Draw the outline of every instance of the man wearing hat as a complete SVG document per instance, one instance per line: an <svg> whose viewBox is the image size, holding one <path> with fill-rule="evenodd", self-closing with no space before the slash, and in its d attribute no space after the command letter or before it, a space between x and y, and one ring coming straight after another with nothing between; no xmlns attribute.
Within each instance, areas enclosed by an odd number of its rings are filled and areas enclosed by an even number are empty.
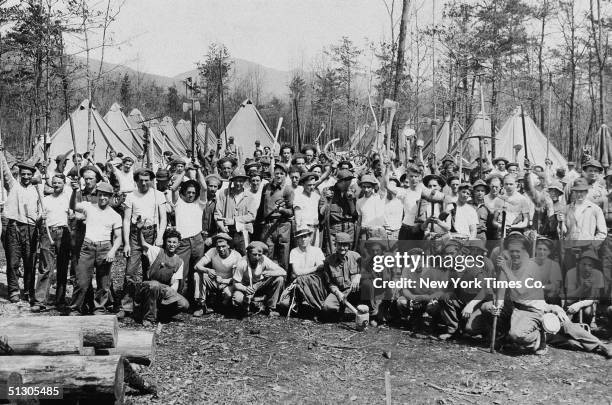
<svg viewBox="0 0 612 405"><path fill-rule="evenodd" d="M607 228L605 218L602 209L593 202L587 199L589 187L585 178L578 178L573 183L571 189L571 197L573 201L568 205L565 216L561 218L563 225L563 231L565 235L565 239L572 240L604 240L607 235Z"/></svg>
<svg viewBox="0 0 612 405"><path fill-rule="evenodd" d="M42 193L42 186L37 192L36 185L32 184L32 179L36 171L35 167L25 162L18 164L19 172L19 179L14 179L4 153L1 153L2 169L4 173L5 184L8 190L8 194L4 207L4 213L8 221L6 233L7 246L7 285L10 302L20 302L20 293L18 280L20 264L23 260L24 296L33 308L36 304L35 289L36 270L34 266L34 259L38 235L36 222L41 215L42 209L39 203L38 192Z"/></svg>
<svg viewBox="0 0 612 405"><path fill-rule="evenodd" d="M492 164L493 162L494 168L490 174L497 175L501 176L502 177L506 176L508 174L507 170L507 166L509 161L506 158L502 157L498 157L494 159L493 158Z"/></svg>
<svg viewBox="0 0 612 405"><path fill-rule="evenodd" d="M161 246L163 242L162 237L167 225L166 196L154 188L152 182L156 176L150 168L138 168L133 175L133 180L136 184L136 189L132 192L127 194L124 204L123 226L123 237L125 241L123 252L127 259L126 265L122 304L122 312L118 313L120 318L133 311L134 285L147 278L148 261L142 259L146 257L140 240L140 233L149 245ZM143 223L141 229L136 225L141 221Z"/></svg>
<svg viewBox="0 0 612 405"><path fill-rule="evenodd" d="M330 254L336 251L336 234L341 233L347 234L355 241L355 221L358 217L354 193L349 187L353 179L353 175L350 171L342 169L338 171L336 184L324 191L323 196L320 200L319 207L319 213L325 220L323 231L324 232L323 249Z"/></svg>
<svg viewBox="0 0 612 405"><path fill-rule="evenodd" d="M586 181L589 188L586 198L600 207L604 207L604 203L607 199L607 193L604 182L602 182L601 175L603 168L599 161L594 159L590 159L583 164L582 170L582 176ZM571 184L566 185L566 199L571 202Z"/></svg>
<svg viewBox="0 0 612 405"><path fill-rule="evenodd" d="M323 252L319 247L311 245L311 238L314 232L309 228L300 228L292 235L297 246L290 251L290 267L289 276L293 283L285 290L278 305L284 311L289 311L296 312L302 315L316 315L321 309L327 294L321 275L321 271L325 258Z"/></svg>
<svg viewBox="0 0 612 405"><path fill-rule="evenodd" d="M542 232L543 235L553 240L560 240L560 223L559 219L566 213L566 204L564 194L564 187L559 181L553 180L548 187L548 194L552 202L552 207L554 215L550 216L547 229Z"/></svg>
<svg viewBox="0 0 612 405"><path fill-rule="evenodd" d="M259 227L259 240L263 242L267 245L270 258L277 261L284 268L288 268L288 264L290 249L291 225L291 220L293 216L293 208L294 192L290 185L286 185L286 174L284 166L274 165L274 176L271 182L263 187L261 200L256 217L257 224Z"/></svg>
<svg viewBox="0 0 612 405"><path fill-rule="evenodd" d="M506 166L507 170L507 173L518 177L519 173L519 164L516 162L509 162Z"/></svg>
<svg viewBox="0 0 612 405"><path fill-rule="evenodd" d="M571 161L567 163L567 174L564 176L563 181L566 184L572 184L575 179L579 177L580 177L580 175L576 170L576 166L575 162Z"/></svg>
<svg viewBox="0 0 612 405"><path fill-rule="evenodd" d="M231 305L233 272L235 267L241 261L242 257L238 252L231 247L233 240L227 233L218 233L212 237L213 247L209 249L195 265L194 280L195 291L194 296L196 303L196 310L193 315L197 317L204 315L207 311L206 301L210 297L216 300L215 304L220 304L223 308L227 308Z"/></svg>
<svg viewBox="0 0 612 405"><path fill-rule="evenodd" d="M319 178L315 173L309 172L303 174L300 178L300 184L303 188L294 194L293 206L295 218L295 224L297 229L308 229L312 232L310 239L313 246L320 247L320 239L318 234L319 222L319 216L318 207L321 196L315 190L316 183Z"/></svg>
<svg viewBox="0 0 612 405"><path fill-rule="evenodd" d="M358 214L357 227L359 230L358 240L381 239L386 239L386 232L384 227L385 223L385 204L383 199L376 189L379 185L378 180L372 174L364 174L360 180L359 185L364 195L356 201L356 210Z"/></svg>
<svg viewBox="0 0 612 405"><path fill-rule="evenodd" d="M354 242L352 235L344 232L338 232L335 236L335 252L326 258L323 265L323 271L324 283L329 292L323 304L321 316L325 321L338 321L344 312L344 302L347 301L354 305L367 304L372 309L372 300L374 291L372 281L368 279L362 279L361 274L361 255L350 249Z"/></svg>
<svg viewBox="0 0 612 405"><path fill-rule="evenodd" d="M133 191L136 187L134 179L134 173L132 169L135 160L128 156L123 158L120 165L108 164L107 166L110 173L114 174L119 184L119 193L128 193Z"/></svg>
<svg viewBox="0 0 612 405"><path fill-rule="evenodd" d="M283 289L285 278L287 274L285 270L279 265L266 256L267 248L265 243L258 241L253 241L248 245L246 256L241 259L235 267L233 275L233 282L234 290L232 294L232 303L235 309L242 313L248 313L251 304L255 304L265 314L272 316L279 316L276 307L281 293Z"/></svg>
<svg viewBox="0 0 612 405"><path fill-rule="evenodd" d="M232 159L236 161L237 162L241 162L243 161L243 157L242 148L234 143L234 136L229 135L226 147L224 154L224 156Z"/></svg>
<svg viewBox="0 0 612 405"><path fill-rule="evenodd" d="M102 182L97 185L97 203L77 202L76 190L74 190L70 201L70 208L77 212L84 214L87 225L84 240L76 270L76 281L70 307L72 315L87 314L93 311L97 314L103 314L112 309L113 299L111 292L112 281L110 272L112 264L122 243L122 236L121 232L122 224L121 217L109 205L113 192L113 187L108 183ZM94 273L95 270L97 288L94 296L88 293Z"/></svg>
<svg viewBox="0 0 612 405"><path fill-rule="evenodd" d="M244 185L248 178L243 169L236 169L230 179L231 186L219 192L216 207L215 214L215 218L218 228L221 232L226 233L232 237L234 248L241 254L245 254L246 250L245 244L248 244L248 233L252 233L256 213L256 202L252 195L245 192Z"/></svg>

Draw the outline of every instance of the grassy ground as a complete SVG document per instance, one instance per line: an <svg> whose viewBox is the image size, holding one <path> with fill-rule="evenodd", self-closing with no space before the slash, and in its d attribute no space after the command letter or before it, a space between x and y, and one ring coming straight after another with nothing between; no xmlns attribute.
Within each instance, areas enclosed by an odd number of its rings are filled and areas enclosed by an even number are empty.
<svg viewBox="0 0 612 405"><path fill-rule="evenodd" d="M351 323L321 324L299 319L270 318L257 316L241 321L213 314L197 319L183 314L161 328L158 339L157 358L152 366L143 370L143 375L159 387L158 397L127 395L127 404L270 403L385 403L385 372L389 371L392 402L416 404L543 404L555 403L590 404L612 404L612 362L596 355L551 348L547 356L520 356L505 354L491 354L479 341L442 342L397 328L369 328L363 332L355 331ZM5 274L0 275L0 314L30 313L27 307L6 303ZM127 328L143 328L128 321L121 325ZM602 333L609 345L609 330ZM120 288L120 276L115 278Z"/></svg>

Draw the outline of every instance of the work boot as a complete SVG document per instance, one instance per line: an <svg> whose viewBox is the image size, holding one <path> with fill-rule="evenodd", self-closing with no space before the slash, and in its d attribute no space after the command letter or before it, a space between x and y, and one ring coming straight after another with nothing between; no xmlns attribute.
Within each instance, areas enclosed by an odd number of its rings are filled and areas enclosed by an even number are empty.
<svg viewBox="0 0 612 405"><path fill-rule="evenodd" d="M595 349L595 353L601 354L602 356L608 360L612 359L612 351L607 347L603 345L601 345Z"/></svg>

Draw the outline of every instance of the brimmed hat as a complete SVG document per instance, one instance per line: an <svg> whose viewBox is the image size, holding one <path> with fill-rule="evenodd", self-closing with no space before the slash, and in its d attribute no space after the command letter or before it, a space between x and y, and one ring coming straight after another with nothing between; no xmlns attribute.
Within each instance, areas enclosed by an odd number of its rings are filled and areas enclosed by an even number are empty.
<svg viewBox="0 0 612 405"><path fill-rule="evenodd" d="M594 159L589 159L582 165L582 169L584 170L589 167L594 167L598 169L599 170L603 170L603 168L601 164L598 160Z"/></svg>
<svg viewBox="0 0 612 405"><path fill-rule="evenodd" d="M469 189L467 190L472 190L472 186L471 184L467 182L464 182L459 185L458 190Z"/></svg>
<svg viewBox="0 0 612 405"><path fill-rule="evenodd" d="M555 180L551 182L548 187L549 190L553 189L557 190L561 193L565 192L563 186L560 181L557 181Z"/></svg>
<svg viewBox="0 0 612 405"><path fill-rule="evenodd" d="M519 164L516 162L510 162L506 164L506 168L515 167L519 168Z"/></svg>
<svg viewBox="0 0 612 405"><path fill-rule="evenodd" d="M429 182L433 179L437 180L440 186L440 187L444 187L446 184L446 182L438 175L434 174L430 174L426 176L425 175L423 179L423 183L426 187L427 186Z"/></svg>
<svg viewBox="0 0 612 405"><path fill-rule="evenodd" d="M234 181L240 179L246 180L250 177L248 177L243 169L237 168L239 169L234 170L229 180L232 181Z"/></svg>
<svg viewBox="0 0 612 405"><path fill-rule="evenodd" d="M296 230L293 235L293 237L297 239L297 238L307 236L312 234L313 232L311 229L307 228L302 228L297 230Z"/></svg>
<svg viewBox="0 0 612 405"><path fill-rule="evenodd" d="M344 232L340 232L336 234L336 244L352 244L353 242L353 238L348 234Z"/></svg>
<svg viewBox="0 0 612 405"><path fill-rule="evenodd" d="M173 167L179 164L186 165L186 161L181 158L175 158L170 164L171 167Z"/></svg>
<svg viewBox="0 0 612 405"><path fill-rule="evenodd" d="M55 161L58 162L65 162L67 159L68 161L68 154L69 156L71 152L72 154L72 149L69 150L69 151L64 154L60 154L56 156Z"/></svg>
<svg viewBox="0 0 612 405"><path fill-rule="evenodd" d="M478 180L474 182L473 187L474 191L477 187L484 187L485 189L485 193L489 193L490 189L489 185L484 181L482 179L478 179Z"/></svg>
<svg viewBox="0 0 612 405"><path fill-rule="evenodd" d="M354 175L349 171L345 169L341 169L343 170L339 170L336 177L338 182L346 180L350 180L354 178Z"/></svg>
<svg viewBox="0 0 612 405"><path fill-rule="evenodd" d="M137 181L139 175L142 174L148 174L150 175L150 179L153 180L155 177L155 173L151 169L143 167L136 169L133 174L133 177L134 181Z"/></svg>
<svg viewBox="0 0 612 405"><path fill-rule="evenodd" d="M574 180L574 181L571 188L571 191L588 191L589 187L587 182L586 179L582 178L578 178Z"/></svg>
<svg viewBox="0 0 612 405"><path fill-rule="evenodd" d="M91 165L87 165L80 168L79 172L79 176L81 176L82 177L86 171L91 171L95 173L96 177L96 179L98 182L102 180L102 176L100 174L99 170L97 170L97 168Z"/></svg>
<svg viewBox="0 0 612 405"><path fill-rule="evenodd" d="M109 194L113 194L114 192L114 190L112 186L107 182L101 182L97 184L96 189L97 192L101 192Z"/></svg>
<svg viewBox="0 0 612 405"><path fill-rule="evenodd" d="M212 235L212 240L215 244L218 239L222 239L227 241L230 242L233 240L227 233L220 232L222 233L218 233L213 236Z"/></svg>
<svg viewBox="0 0 612 405"><path fill-rule="evenodd" d="M600 258L593 249L587 249L581 253L579 258L578 261L583 260L581 259L589 258L595 261L598 267L601 263L601 259Z"/></svg>
<svg viewBox="0 0 612 405"><path fill-rule="evenodd" d="M494 159L493 160L492 162L495 166L498 162L502 161L507 165L509 163L508 159L507 159L503 157L498 157Z"/></svg>
<svg viewBox="0 0 612 405"><path fill-rule="evenodd" d="M16 165L20 168L18 169L24 169L32 171L32 173L35 173L36 171L36 167L32 164L26 161L27 162L21 162Z"/></svg>
<svg viewBox="0 0 612 405"><path fill-rule="evenodd" d="M271 160L270 157L266 156L263 156L259 161L260 164L263 165L269 165L271 164Z"/></svg>
<svg viewBox="0 0 612 405"><path fill-rule="evenodd" d="M159 180L163 181L165 180L169 180L170 178L170 174L168 170L160 168L157 172L155 177Z"/></svg>
<svg viewBox="0 0 612 405"><path fill-rule="evenodd" d="M245 171L249 171L250 169L255 168L259 170L261 167L261 163L257 161L252 160L244 164Z"/></svg>
<svg viewBox="0 0 612 405"><path fill-rule="evenodd" d="M302 174L299 180L298 184L302 184L303 183L311 178L313 178L318 181L319 177L317 174L311 172L307 172L307 173Z"/></svg>
<svg viewBox="0 0 612 405"><path fill-rule="evenodd" d="M274 170L281 170L286 174L288 173L289 169L289 168L282 164L275 164L274 166ZM292 167L294 166L289 166Z"/></svg>
<svg viewBox="0 0 612 405"><path fill-rule="evenodd" d="M366 184L371 184L374 186L380 185L377 179L373 175L369 174L364 174L361 178L358 184L361 185L365 183Z"/></svg>

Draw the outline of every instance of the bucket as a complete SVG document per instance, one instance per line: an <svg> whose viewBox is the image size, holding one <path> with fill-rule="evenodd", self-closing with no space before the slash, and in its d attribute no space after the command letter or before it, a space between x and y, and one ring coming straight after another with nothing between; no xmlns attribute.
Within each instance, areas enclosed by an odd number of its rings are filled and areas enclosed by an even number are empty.
<svg viewBox="0 0 612 405"><path fill-rule="evenodd" d="M544 331L550 334L554 334L558 333L561 327L560 321L556 314L552 313L545 313L542 320L542 324Z"/></svg>
<svg viewBox="0 0 612 405"><path fill-rule="evenodd" d="M369 309L367 305L360 305L356 307L357 311L357 313L355 316L355 322L357 329L364 329L368 326L369 322Z"/></svg>

